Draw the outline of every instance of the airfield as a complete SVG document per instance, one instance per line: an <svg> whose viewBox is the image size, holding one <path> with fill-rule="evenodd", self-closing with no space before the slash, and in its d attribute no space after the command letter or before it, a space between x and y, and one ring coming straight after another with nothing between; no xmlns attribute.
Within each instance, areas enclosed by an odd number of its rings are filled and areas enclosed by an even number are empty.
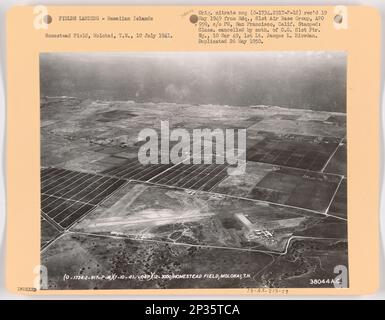
<svg viewBox="0 0 385 320"><path fill-rule="evenodd" d="M138 103L131 101L82 100L75 97L44 97L41 101L41 264L46 266L48 271L48 289L95 289L262 288L310 288L310 279L324 279L316 287L333 287L334 267L338 265L348 266L347 221L347 167L346 114L269 106L253 106L245 107L164 103ZM242 175L228 175L229 164L193 164L189 160L196 155L189 153L181 163L141 165L137 158L139 148L138 133L144 128L160 129L160 120L169 121L171 128L247 129L246 172ZM158 276L144 280L150 274Z"/></svg>

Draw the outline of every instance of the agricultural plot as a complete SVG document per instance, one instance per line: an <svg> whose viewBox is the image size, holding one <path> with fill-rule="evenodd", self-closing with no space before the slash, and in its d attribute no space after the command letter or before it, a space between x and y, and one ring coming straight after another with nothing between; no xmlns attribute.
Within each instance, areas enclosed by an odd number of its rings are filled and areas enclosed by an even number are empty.
<svg viewBox="0 0 385 320"><path fill-rule="evenodd" d="M260 162L314 171L320 171L324 167L334 151L339 145L339 139L334 138L288 134L283 134L281 135L269 132L257 132L264 138L247 149L247 160L251 161Z"/></svg>
<svg viewBox="0 0 385 320"><path fill-rule="evenodd" d="M41 224L40 222L41 228L41 248L45 247L50 243L61 233L61 229L57 227L53 224L48 221L46 217L42 214L41 219Z"/></svg>
<svg viewBox="0 0 385 320"><path fill-rule="evenodd" d="M107 177L98 175L53 168L42 170L41 197L41 211L63 228L67 228L85 215L107 197L123 185L126 181L111 177Z"/></svg>

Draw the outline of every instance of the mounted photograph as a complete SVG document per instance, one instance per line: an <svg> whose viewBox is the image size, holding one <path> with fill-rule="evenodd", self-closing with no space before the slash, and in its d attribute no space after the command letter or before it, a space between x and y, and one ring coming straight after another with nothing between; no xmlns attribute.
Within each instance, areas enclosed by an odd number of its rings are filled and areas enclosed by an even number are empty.
<svg viewBox="0 0 385 320"><path fill-rule="evenodd" d="M349 276L347 226L348 217L347 208L347 53L334 51L284 51L214 52L81 52L40 52L41 264L45 269L48 280L41 285L42 290L261 288L349 288Z"/></svg>

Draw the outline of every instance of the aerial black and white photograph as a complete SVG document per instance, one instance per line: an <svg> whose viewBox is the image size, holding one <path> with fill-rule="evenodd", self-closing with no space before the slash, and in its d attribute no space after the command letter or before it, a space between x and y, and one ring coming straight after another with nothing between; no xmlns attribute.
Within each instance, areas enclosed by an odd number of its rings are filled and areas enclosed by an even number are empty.
<svg viewBox="0 0 385 320"><path fill-rule="evenodd" d="M313 288L333 288L348 287L347 194L347 151L346 126L347 56L345 52L316 51L254 52L92 52L40 53L41 238L41 265L47 269L47 282L43 289L54 290L89 289Z"/></svg>

